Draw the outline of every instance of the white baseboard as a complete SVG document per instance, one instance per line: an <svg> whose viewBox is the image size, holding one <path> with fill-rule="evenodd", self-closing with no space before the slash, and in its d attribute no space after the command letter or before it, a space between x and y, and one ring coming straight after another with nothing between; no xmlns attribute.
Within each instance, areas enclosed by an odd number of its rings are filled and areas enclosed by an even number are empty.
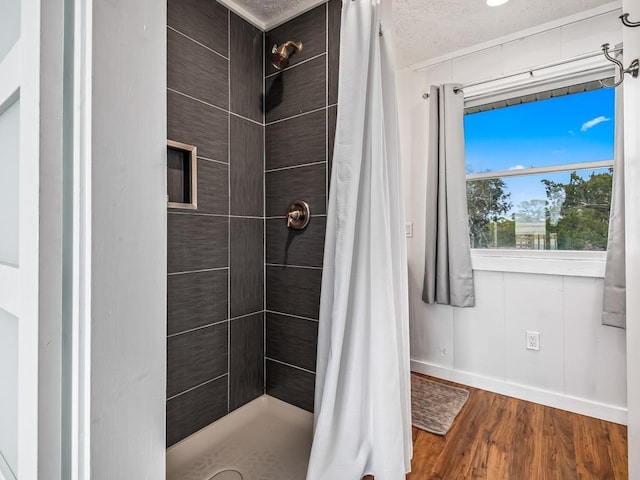
<svg viewBox="0 0 640 480"><path fill-rule="evenodd" d="M411 370L416 372L500 394L540 404L551 407L616 423L627 426L627 408L605 404L524 385L505 382L500 380L462 371L448 369L421 361L411 360Z"/></svg>

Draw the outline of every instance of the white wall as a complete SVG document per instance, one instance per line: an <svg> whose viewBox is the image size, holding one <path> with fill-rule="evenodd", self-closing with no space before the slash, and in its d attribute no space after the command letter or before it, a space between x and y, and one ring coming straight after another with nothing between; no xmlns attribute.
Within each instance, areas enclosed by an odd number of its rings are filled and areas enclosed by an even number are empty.
<svg viewBox="0 0 640 480"><path fill-rule="evenodd" d="M90 367L90 422L84 426L90 434L90 479L165 479L166 294L166 2L157 0L111 0L107 2L92 2L91 16L85 24L90 36L91 60L89 75L90 83L90 118L84 126L89 127L90 163L88 167L90 212L82 213L89 222L87 236L89 258L84 266L89 272L90 361L84 367Z"/></svg>
<svg viewBox="0 0 640 480"><path fill-rule="evenodd" d="M421 299L424 259L425 171L428 100L421 98L430 85L448 82L464 83L483 80L599 50L602 43L616 44L622 37L618 11L579 21L462 56L456 57L417 71L407 70L398 74L402 144L406 175L407 221L414 224L414 236L408 240L410 288L412 367L416 370L511 395L619 422L626 422L626 364L625 331L600 325L602 279L575 276L487 271L475 271L477 306L471 310L424 304ZM536 352L525 350L525 330L541 332L541 350Z"/></svg>
<svg viewBox="0 0 640 480"><path fill-rule="evenodd" d="M631 293L627 296L627 342L628 356L627 360L628 378L628 410L629 480L640 479L640 404L640 295L640 241L640 178L640 103L640 79L631 79L628 75L624 84L625 106L625 172L626 218L627 292ZM631 59L640 58L640 28L623 28L623 35L626 63ZM632 21L640 22L640 0L623 0L623 11L629 14Z"/></svg>

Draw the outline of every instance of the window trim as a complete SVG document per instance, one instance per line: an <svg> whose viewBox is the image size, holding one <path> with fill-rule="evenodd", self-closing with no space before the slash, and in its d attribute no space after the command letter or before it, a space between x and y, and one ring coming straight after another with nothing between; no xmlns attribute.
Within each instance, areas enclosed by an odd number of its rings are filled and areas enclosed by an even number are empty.
<svg viewBox="0 0 640 480"><path fill-rule="evenodd" d="M578 251L556 250L530 250L508 249L471 249L472 270L481 271L524 273L599 278L604 278L606 255L606 251Z"/></svg>
<svg viewBox="0 0 640 480"><path fill-rule="evenodd" d="M515 249L481 249L471 248L472 270L481 271L506 272L517 273L604 278L607 251L533 250ZM591 79L599 75L604 79L608 75L602 74L609 71L603 68L585 72L574 71L555 79L542 78L537 81L526 81L514 88L501 88L497 85L493 93L484 89L480 94L475 92L465 99L465 105L470 104L490 103L503 97L507 92L517 97L518 90L525 89L530 93L536 91L538 86L540 91L566 85L568 81L578 83L582 80ZM516 170L470 173L465 176L465 183L474 180L509 177L588 170L592 169L613 168L614 160L606 160L534 167Z"/></svg>
<svg viewBox="0 0 640 480"><path fill-rule="evenodd" d="M566 64L553 67L539 68L534 67L514 78L510 75L465 87L463 86L465 108L478 106L521 96L528 95L587 82L609 78L615 76L615 66L601 55L596 57L579 60Z"/></svg>
<svg viewBox="0 0 640 480"><path fill-rule="evenodd" d="M530 167L521 169L472 173L467 174L465 178L467 182L476 180L533 175L552 173L559 173L607 168L613 168L614 163L613 159L609 160L595 161L590 162L570 163L537 167Z"/></svg>

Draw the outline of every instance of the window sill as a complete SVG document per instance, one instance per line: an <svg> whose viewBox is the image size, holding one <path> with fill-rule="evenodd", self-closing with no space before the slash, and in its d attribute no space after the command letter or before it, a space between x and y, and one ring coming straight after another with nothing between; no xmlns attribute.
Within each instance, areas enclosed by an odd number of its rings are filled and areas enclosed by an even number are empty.
<svg viewBox="0 0 640 480"><path fill-rule="evenodd" d="M486 271L524 273L552 275L603 278L605 270L606 252L560 251L536 251L514 250L494 250L472 249L471 254L472 266L473 270Z"/></svg>

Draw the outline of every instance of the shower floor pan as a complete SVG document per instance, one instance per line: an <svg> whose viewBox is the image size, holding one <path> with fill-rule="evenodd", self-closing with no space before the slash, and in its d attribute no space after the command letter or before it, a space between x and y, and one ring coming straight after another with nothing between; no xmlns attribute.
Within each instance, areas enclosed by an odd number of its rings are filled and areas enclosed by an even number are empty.
<svg viewBox="0 0 640 480"><path fill-rule="evenodd" d="M216 480L220 479L255 480L305 480L312 440L313 414L269 396L264 395L224 417L216 422L185 439L167 450L167 480Z"/></svg>

